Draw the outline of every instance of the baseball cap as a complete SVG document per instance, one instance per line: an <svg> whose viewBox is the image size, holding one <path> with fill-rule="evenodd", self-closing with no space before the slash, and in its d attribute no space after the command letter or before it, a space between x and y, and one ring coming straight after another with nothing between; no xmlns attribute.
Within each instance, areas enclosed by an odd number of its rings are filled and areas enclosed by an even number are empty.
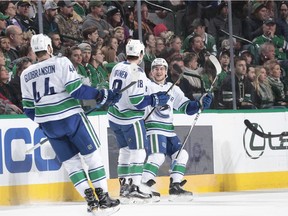
<svg viewBox="0 0 288 216"><path fill-rule="evenodd" d="M266 5L263 3L258 2L254 2L252 6L252 8L251 13L254 14L261 10L261 9L265 7L266 9Z"/></svg>
<svg viewBox="0 0 288 216"><path fill-rule="evenodd" d="M275 20L273 18L269 18L267 19L263 22L265 25L274 24L272 25L276 24Z"/></svg>
<svg viewBox="0 0 288 216"><path fill-rule="evenodd" d="M100 0L91 0L89 3L89 7L94 7L94 6L98 7L104 4L105 3Z"/></svg>
<svg viewBox="0 0 288 216"><path fill-rule="evenodd" d="M158 37L163 32L168 31L168 29L165 24L161 23L159 24L157 24L153 29L154 35Z"/></svg>
<svg viewBox="0 0 288 216"><path fill-rule="evenodd" d="M9 16L7 16L0 12L0 20L4 20L9 19Z"/></svg>
<svg viewBox="0 0 288 216"><path fill-rule="evenodd" d="M90 53L92 49L90 44L86 43L82 43L77 46L81 49L81 51L85 52L83 51L90 51Z"/></svg>
<svg viewBox="0 0 288 216"><path fill-rule="evenodd" d="M120 13L120 11L117 7L113 6L109 6L107 10L106 16L107 15L108 16L112 16L116 14L116 13Z"/></svg>
<svg viewBox="0 0 288 216"><path fill-rule="evenodd" d="M27 5L31 6L31 4L29 0L20 0L22 1L18 1L16 4L17 8L19 6L23 6Z"/></svg>
<svg viewBox="0 0 288 216"><path fill-rule="evenodd" d="M69 7L70 7L74 5L76 3L69 0L61 0L63 1L59 1L57 5L59 6L57 7L66 7L64 6Z"/></svg>
<svg viewBox="0 0 288 216"><path fill-rule="evenodd" d="M52 0L47 0L44 5L44 10L55 9L59 8L58 7L56 3Z"/></svg>

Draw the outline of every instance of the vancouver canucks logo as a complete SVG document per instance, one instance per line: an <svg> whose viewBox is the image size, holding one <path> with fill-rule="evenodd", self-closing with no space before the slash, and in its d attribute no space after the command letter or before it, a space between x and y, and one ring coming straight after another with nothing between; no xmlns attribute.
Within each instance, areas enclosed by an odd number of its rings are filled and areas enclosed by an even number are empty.
<svg viewBox="0 0 288 216"><path fill-rule="evenodd" d="M161 118L167 119L168 118L169 118L170 111L171 109L169 105L167 103L166 105L159 107L158 106L155 110L155 114Z"/></svg>

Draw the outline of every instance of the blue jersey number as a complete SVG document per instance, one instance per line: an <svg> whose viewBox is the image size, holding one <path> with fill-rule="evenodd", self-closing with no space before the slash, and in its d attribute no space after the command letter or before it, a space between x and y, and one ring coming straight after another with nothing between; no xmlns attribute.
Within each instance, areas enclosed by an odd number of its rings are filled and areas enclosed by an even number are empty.
<svg viewBox="0 0 288 216"><path fill-rule="evenodd" d="M45 78L44 88L44 92L43 96L55 94L55 90L54 87L49 87L49 77ZM40 94L36 89L36 82L33 82L32 84L33 90L33 94L35 102L39 102L41 98L40 95Z"/></svg>
<svg viewBox="0 0 288 216"><path fill-rule="evenodd" d="M122 82L123 84L122 80L118 79L117 79L113 81L112 89L120 91L122 88Z"/></svg>

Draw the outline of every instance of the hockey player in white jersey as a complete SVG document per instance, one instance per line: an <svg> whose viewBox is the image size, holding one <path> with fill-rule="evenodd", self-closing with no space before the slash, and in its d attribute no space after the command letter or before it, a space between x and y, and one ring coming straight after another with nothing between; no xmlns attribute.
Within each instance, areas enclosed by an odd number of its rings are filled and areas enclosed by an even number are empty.
<svg viewBox="0 0 288 216"><path fill-rule="evenodd" d="M23 71L20 77L24 111L26 115L37 123L47 137L58 158L67 171L74 186L81 196L86 199L88 205L86 209L94 215L109 215L119 210L120 200L109 198L107 180L102 160L101 154L99 150L100 144L99 140L92 126L81 107L79 103L78 99L95 99L97 103L112 105L120 99L121 95L111 90L99 90L82 84L81 79L70 60L65 57L52 56L53 51L50 38L44 34L32 35L31 42L31 46L38 59L38 63L32 65ZM86 174L82 165L79 153L82 155L84 160L88 167L88 177ZM90 187L88 179L90 180L96 191ZM98 197L96 200L95 192Z"/></svg>
<svg viewBox="0 0 288 216"><path fill-rule="evenodd" d="M145 149L147 146L147 140L143 117L144 115L145 107L150 106L155 107L165 105L170 97L163 92L156 92L150 95L146 94L147 83L148 79L144 71L138 66L141 62L144 54L144 44L139 40L135 40L131 39L126 46L127 61L118 63L112 70L109 81L110 89L121 89L130 84L132 80L133 73L138 73L139 78L136 84L124 92L123 91L122 98L113 106L109 106L108 113L109 125L115 134L119 151L118 163L117 170L120 183L120 197L123 202L128 201L124 199L129 197L129 202L143 202L146 200L151 198L151 195L141 191L140 187L144 161L146 157Z"/></svg>
<svg viewBox="0 0 288 216"><path fill-rule="evenodd" d="M197 113L199 109L205 109L209 108L213 97L209 94L203 97L200 101L194 100L189 100L178 86L175 85L168 93L170 95L170 99L165 106L158 107L151 113L152 108L148 106L146 111L147 115L147 119L145 119L145 126L147 131L148 143L149 143L147 153L148 157L144 167L142 178L142 182L150 188L155 201L160 200L160 194L154 190L153 186L160 167L163 163L165 159L165 156L169 156L173 160L181 147L181 142L174 130L173 121L173 109L177 110L184 114L191 115ZM171 171L170 176L169 195L172 200L175 196L185 196L188 200L193 198L193 193L185 190L181 187L187 182L183 178L186 168L186 164L188 160L188 153L184 148L179 155L177 162ZM159 91L166 91L171 87L172 83L166 81L168 65L164 58L156 58L152 63L150 76L152 83L148 89L148 94L152 94Z"/></svg>

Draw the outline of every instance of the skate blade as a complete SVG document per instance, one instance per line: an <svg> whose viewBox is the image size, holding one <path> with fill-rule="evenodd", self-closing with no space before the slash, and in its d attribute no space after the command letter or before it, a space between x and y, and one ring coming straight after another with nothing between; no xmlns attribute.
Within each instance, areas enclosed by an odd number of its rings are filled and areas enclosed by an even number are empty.
<svg viewBox="0 0 288 216"><path fill-rule="evenodd" d="M168 200L172 202L189 202L193 200L193 195L169 195Z"/></svg>
<svg viewBox="0 0 288 216"><path fill-rule="evenodd" d="M121 204L126 205L131 204L131 201L129 197L120 197L119 199Z"/></svg>
<svg viewBox="0 0 288 216"><path fill-rule="evenodd" d="M151 201L152 202L156 203L154 202L160 202L160 196L152 196Z"/></svg>
<svg viewBox="0 0 288 216"><path fill-rule="evenodd" d="M117 205L117 206L109 208L104 209L100 209L100 207L98 210L91 212L94 216L109 216L119 211L120 209L120 205Z"/></svg>
<svg viewBox="0 0 288 216"><path fill-rule="evenodd" d="M130 197L130 204L136 204L134 205L141 204L148 204L152 202L152 198L148 198L144 199L136 197Z"/></svg>

